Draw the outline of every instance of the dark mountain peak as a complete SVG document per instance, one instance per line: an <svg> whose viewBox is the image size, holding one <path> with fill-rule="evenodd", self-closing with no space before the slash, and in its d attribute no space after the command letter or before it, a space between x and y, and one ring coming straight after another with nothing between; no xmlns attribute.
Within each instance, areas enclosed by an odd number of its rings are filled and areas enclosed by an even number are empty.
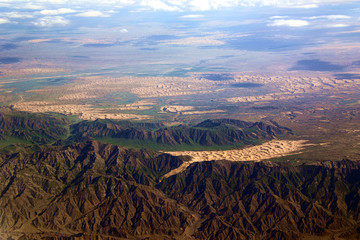
<svg viewBox="0 0 360 240"><path fill-rule="evenodd" d="M253 124L252 123L234 119L208 119L194 126L197 127L210 128L214 128L219 126L229 124L227 125L232 125L236 126L240 128L249 127Z"/></svg>

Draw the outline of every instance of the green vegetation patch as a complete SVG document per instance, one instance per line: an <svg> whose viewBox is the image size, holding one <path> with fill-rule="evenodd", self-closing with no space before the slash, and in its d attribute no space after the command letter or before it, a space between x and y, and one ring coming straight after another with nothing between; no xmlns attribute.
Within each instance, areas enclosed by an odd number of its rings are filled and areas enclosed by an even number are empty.
<svg viewBox="0 0 360 240"><path fill-rule="evenodd" d="M48 144L67 137L69 133L68 127L70 122L66 117L58 115L44 114L34 114L14 111L5 108L0 111L0 149L11 145L22 144Z"/></svg>

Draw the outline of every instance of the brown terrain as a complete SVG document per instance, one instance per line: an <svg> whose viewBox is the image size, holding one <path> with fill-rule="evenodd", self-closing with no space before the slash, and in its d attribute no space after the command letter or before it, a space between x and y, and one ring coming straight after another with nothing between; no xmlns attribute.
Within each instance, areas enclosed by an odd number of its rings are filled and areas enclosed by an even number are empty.
<svg viewBox="0 0 360 240"><path fill-rule="evenodd" d="M359 78L340 77L327 73L256 73L230 73L232 78L219 81L212 78L222 74L194 73L187 77L143 77L75 76L73 82L12 94L12 89L6 89L0 100L11 108L29 112L52 112L78 116L83 120L116 119L155 120L151 130L131 126L125 129L116 123L107 121L81 122L73 125L78 142L99 137L125 137L132 140L142 139L173 146L190 143L206 146L216 143L221 146L250 137L257 141L273 140L262 145L242 149L214 151L185 151L167 153L132 149L91 141L64 146L41 146L25 151L11 151L16 145L0 155L0 179L3 183L0 190L0 238L9 239L263 239L360 239L360 201L359 162L347 160L339 161L325 161L345 158L359 160L360 126ZM66 120L52 119L52 129L43 132L42 127L49 128L45 121L34 121L31 115L24 119L2 117L1 141L16 137L33 144L43 143L61 145L59 138L69 135ZM174 121L181 124L203 120L210 116L219 118L230 117L254 121L254 127L224 124L224 134L218 134L205 123L185 131L184 126L166 127ZM36 69L19 72L17 76L63 71L55 69ZM275 121L293 131L293 136L271 125L264 125L261 120L271 123ZM158 118L166 119L164 125L155 125ZM24 129L16 129L14 121L23 124ZM9 76L17 73L9 71L4 75ZM256 87L242 88L243 84ZM198 95L207 98L198 101Z"/></svg>
<svg viewBox="0 0 360 240"><path fill-rule="evenodd" d="M185 171L160 181L163 175L178 167L190 159L146 150L135 150L94 142L88 142L64 147L45 147L34 153L18 153L10 155L2 155L0 159L0 179L4 183L0 190L0 206L1 237L8 239L99 239L287 239L298 239L310 237L314 239L357 239L360 235L360 206L359 179L360 163L347 160L339 162L321 162L296 166L268 162L246 163L226 161L209 161L192 163Z"/></svg>
<svg viewBox="0 0 360 240"><path fill-rule="evenodd" d="M347 98L353 99L353 95L359 90L358 79L336 77L327 73L282 73L284 72L259 74L243 72L245 73L231 73L231 77L220 80L215 79L217 75L221 79L222 73L193 73L188 77L140 77L126 76L122 77L94 76L74 77L75 81L59 86L46 87L42 89L30 90L23 96L19 94L19 99L11 102L15 109L32 112L57 112L67 114L78 115L83 119L109 118L114 119L148 119L152 116L145 116L138 112L156 107L156 112L181 113L185 115L201 115L215 113L224 113L228 111L216 108L220 105L229 104L235 105L247 103L260 104L277 101L285 101L302 99L316 95L330 97L342 95L342 99ZM212 96L212 104L208 103L207 107L183 105L159 105L164 98L184 99L195 95ZM121 93L131 93L141 101L135 101L131 104L110 102L103 99ZM100 104L94 104L94 99L102 99Z"/></svg>

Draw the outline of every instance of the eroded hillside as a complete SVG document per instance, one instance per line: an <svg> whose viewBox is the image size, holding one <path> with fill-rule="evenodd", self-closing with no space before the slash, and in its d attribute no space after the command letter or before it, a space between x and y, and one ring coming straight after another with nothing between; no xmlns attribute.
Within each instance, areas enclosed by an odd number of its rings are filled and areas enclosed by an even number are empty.
<svg viewBox="0 0 360 240"><path fill-rule="evenodd" d="M64 147L55 147L45 148L32 154L2 155L0 167L2 186L0 198L0 217L2 237L33 239L75 237L82 239L96 238L101 239L112 238L189 239L299 239L305 236L343 238L349 239L359 237L360 215L359 175L360 163L347 160L339 162L324 162L295 166L270 162L244 163L224 161L193 163L185 171L160 181L162 176L190 159L146 150L134 150L91 141Z"/></svg>

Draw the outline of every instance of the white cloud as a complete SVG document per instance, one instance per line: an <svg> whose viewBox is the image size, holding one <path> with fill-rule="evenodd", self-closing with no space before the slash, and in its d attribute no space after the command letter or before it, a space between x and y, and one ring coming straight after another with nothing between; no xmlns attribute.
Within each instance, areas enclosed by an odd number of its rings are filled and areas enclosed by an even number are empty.
<svg viewBox="0 0 360 240"><path fill-rule="evenodd" d="M90 10L90 11L83 12L78 14L76 14L76 16L83 17L110 17L110 15L108 14L106 14L102 12L94 10Z"/></svg>
<svg viewBox="0 0 360 240"><path fill-rule="evenodd" d="M310 19L321 19L336 20L340 20L349 19L352 17L345 15L324 15L320 16L316 16L308 18Z"/></svg>
<svg viewBox="0 0 360 240"><path fill-rule="evenodd" d="M327 25L324 26L330 28L336 28L347 27L350 25L344 24L329 24Z"/></svg>
<svg viewBox="0 0 360 240"><path fill-rule="evenodd" d="M128 30L124 28L125 29L121 29L120 32L123 33L127 33L128 31Z"/></svg>
<svg viewBox="0 0 360 240"><path fill-rule="evenodd" d="M9 8L11 7L11 5L7 3L0 3L0 7Z"/></svg>
<svg viewBox="0 0 360 240"><path fill-rule="evenodd" d="M193 0L191 1L190 2L190 6L191 10L196 11L206 11L211 9L211 1L205 0Z"/></svg>
<svg viewBox="0 0 360 240"><path fill-rule="evenodd" d="M72 13L76 12L75 10L67 8L59 8L61 9L49 10L44 10L40 11L40 14L45 15L58 15Z"/></svg>
<svg viewBox="0 0 360 240"><path fill-rule="evenodd" d="M314 28L334 28L347 27L353 24L349 23L349 21L345 21L343 20L348 20L352 18L352 17L345 15L320 15L322 16L305 17L300 20L289 19L289 17L287 16L273 16L269 18L272 21L267 25L270 26L280 26L297 27L301 27L310 25Z"/></svg>
<svg viewBox="0 0 360 240"><path fill-rule="evenodd" d="M281 19L288 18L288 16L274 16L270 17L270 19Z"/></svg>
<svg viewBox="0 0 360 240"><path fill-rule="evenodd" d="M244 2L250 2L250 4L252 4L250 0L245 0L241 1L237 0L190 0L189 2L185 1L183 2L187 2L187 8L188 8L193 11L199 11L216 10L222 8L226 8L234 6L238 6L245 5L241 3Z"/></svg>
<svg viewBox="0 0 360 240"><path fill-rule="evenodd" d="M10 23L9 19L5 18L0 18L0 24Z"/></svg>
<svg viewBox="0 0 360 240"><path fill-rule="evenodd" d="M203 15L183 15L185 16L181 16L181 18L192 19L201 18L205 16Z"/></svg>
<svg viewBox="0 0 360 240"><path fill-rule="evenodd" d="M352 20L353 17L345 15L319 15L321 16L316 16L305 18L303 18L311 21L313 26L317 28L337 28L346 27L354 25L357 25L357 22Z"/></svg>
<svg viewBox="0 0 360 240"><path fill-rule="evenodd" d="M232 7L239 7L244 6L248 7L269 6L283 8L302 8L306 9L319 7L323 5L336 4L342 4L356 2L359 0L100 0L30 0L0 0L1 1L0 5L3 4L12 6L13 8L42 10L47 9L43 6L62 7L68 6L87 7L105 7L105 6L113 8L132 7L136 10L150 10L159 11L157 10L166 11L202 11L213 10Z"/></svg>
<svg viewBox="0 0 360 240"><path fill-rule="evenodd" d="M322 5L344 4L347 3L355 2L358 0L240 0L240 2L248 3L249 6L252 1L253 3L252 7L253 6L273 6L283 8L299 8L308 9L317 8Z"/></svg>
<svg viewBox="0 0 360 240"><path fill-rule="evenodd" d="M37 10L44 9L44 7L40 5L29 3L26 3L22 4L15 4L14 8L21 9L26 9Z"/></svg>
<svg viewBox="0 0 360 240"><path fill-rule="evenodd" d="M70 21L60 16L47 16L42 18L41 18L34 22L33 23L35 26L46 27L60 26L64 26L70 23Z"/></svg>
<svg viewBox="0 0 360 240"><path fill-rule="evenodd" d="M301 4L299 5L290 5L287 7L294 8L299 8L308 9L316 8L320 7L316 4Z"/></svg>
<svg viewBox="0 0 360 240"><path fill-rule="evenodd" d="M9 18L20 18L24 19L27 18L31 18L35 17L33 15L28 13L14 12L9 12L7 13L2 13L3 16L5 16Z"/></svg>
<svg viewBox="0 0 360 240"><path fill-rule="evenodd" d="M176 6L171 6L164 2L160 0L142 0L140 4L144 7L148 7L152 9L152 10L159 11L159 10L164 11L179 11L180 9Z"/></svg>
<svg viewBox="0 0 360 240"><path fill-rule="evenodd" d="M278 19L276 20L275 20L271 23L267 25L270 26L279 26L296 27L301 27L308 26L309 24L309 22L304 20L285 19Z"/></svg>

